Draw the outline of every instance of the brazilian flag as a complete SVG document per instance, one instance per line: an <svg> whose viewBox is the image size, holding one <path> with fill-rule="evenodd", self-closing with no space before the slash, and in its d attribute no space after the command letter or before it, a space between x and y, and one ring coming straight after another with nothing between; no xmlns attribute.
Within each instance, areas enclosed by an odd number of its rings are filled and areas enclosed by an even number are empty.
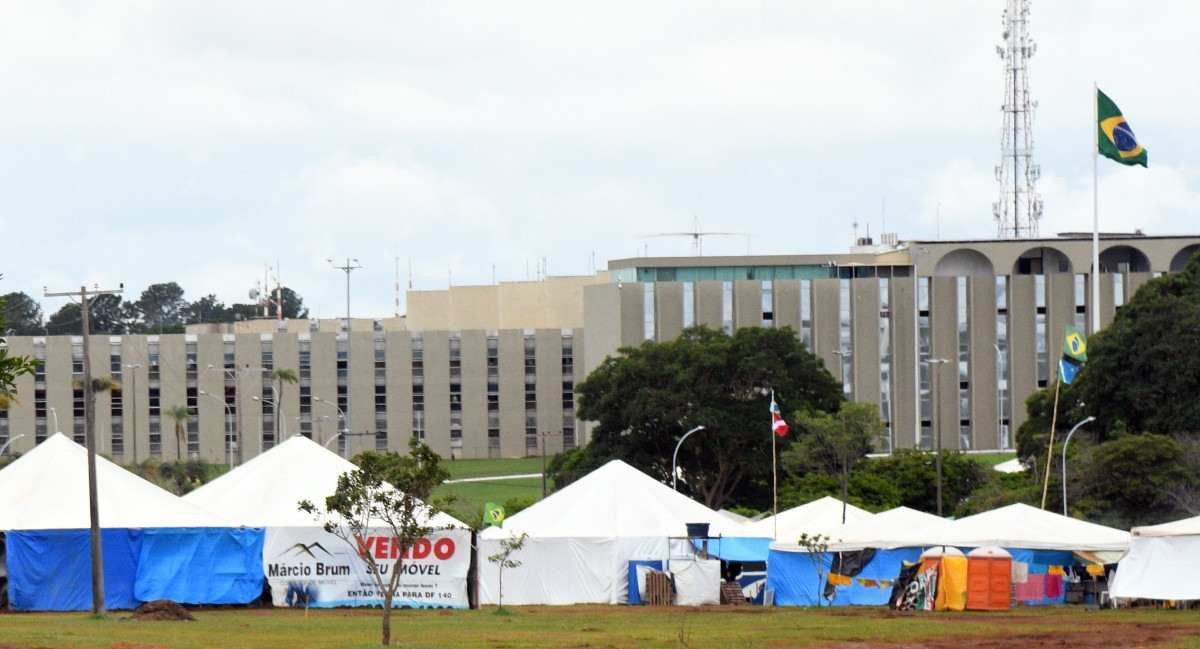
<svg viewBox="0 0 1200 649"><path fill-rule="evenodd" d="M1067 324L1065 331L1062 356L1060 360L1060 374L1062 382L1067 385L1071 384L1087 359L1087 346L1086 339L1082 331L1076 327Z"/></svg>
<svg viewBox="0 0 1200 649"><path fill-rule="evenodd" d="M487 502L484 507L484 521L485 525L494 526L501 526L505 518L505 512L504 507L493 502Z"/></svg>
<svg viewBox="0 0 1200 649"><path fill-rule="evenodd" d="M1130 126L1115 103L1097 88L1098 146L1099 154L1122 164L1130 166L1137 165L1148 167L1148 155L1146 149L1139 144Z"/></svg>

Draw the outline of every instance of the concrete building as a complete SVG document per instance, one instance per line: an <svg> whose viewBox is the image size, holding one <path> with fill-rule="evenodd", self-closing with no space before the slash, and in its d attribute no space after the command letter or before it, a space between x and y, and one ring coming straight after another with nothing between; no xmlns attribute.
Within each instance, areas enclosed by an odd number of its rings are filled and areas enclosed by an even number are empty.
<svg viewBox="0 0 1200 649"><path fill-rule="evenodd" d="M190 327L185 335L92 336L93 371L118 378L122 390L97 395L96 418L100 451L122 461L193 456L215 461L246 459L297 431L349 454L366 449L403 449L414 434L444 456L489 457L551 453L586 442L586 426L575 417L575 383L621 346L673 338L686 326L704 324L729 331L746 326L791 327L841 381L849 398L878 404L889 431L879 450L931 446L938 431L944 447L977 450L1012 448L1028 394L1052 382L1065 324L1090 330L1090 238L1082 234L1032 240L865 242L845 254L619 259L594 276L409 292L406 316L376 320L354 319L348 336L342 320L266 321ZM82 439L83 396L74 386L83 371L81 337L9 337L10 351L43 360L36 376L19 379L18 401L0 415L0 440L23 452L57 429ZM1100 313L1105 324L1141 284L1157 274L1179 270L1200 247L1200 236L1157 236L1105 235L1102 241ZM180 444L166 410L178 404L190 409ZM275 369L296 370L297 384L270 380Z"/></svg>

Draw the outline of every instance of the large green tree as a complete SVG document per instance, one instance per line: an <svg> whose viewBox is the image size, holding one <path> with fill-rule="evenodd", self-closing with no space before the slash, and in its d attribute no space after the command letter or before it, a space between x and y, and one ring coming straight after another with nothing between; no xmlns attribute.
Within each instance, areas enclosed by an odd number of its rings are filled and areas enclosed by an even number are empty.
<svg viewBox="0 0 1200 649"><path fill-rule="evenodd" d="M213 294L209 294L193 302L188 306L186 320L187 324L228 322L232 320L232 312Z"/></svg>
<svg viewBox="0 0 1200 649"><path fill-rule="evenodd" d="M16 383L18 378L24 375L32 375L36 367L36 361L28 357L12 355L2 337L0 337L0 408L7 408L9 404L16 396ZM0 297L0 331L4 330L5 326L4 315L4 300Z"/></svg>
<svg viewBox="0 0 1200 649"><path fill-rule="evenodd" d="M1097 417L1096 430L1104 434L1122 430L1158 433L1200 433L1200 357L1200 259L1199 255L1192 259L1183 271L1154 279L1142 286L1128 303L1119 309L1112 324L1089 340L1089 359L1078 379L1075 401L1086 403L1087 413Z"/></svg>
<svg viewBox="0 0 1200 649"><path fill-rule="evenodd" d="M848 491L851 472L860 461L866 457L885 430L879 415L879 408L876 404L843 402L837 412L832 413L817 411L797 413L796 424L799 434L798 440L781 458L782 465L790 473L799 474L813 472L836 476L840 487L840 496L844 504L848 499Z"/></svg>
<svg viewBox="0 0 1200 649"><path fill-rule="evenodd" d="M128 333L126 322L128 308L118 295L104 294L89 298L91 334L106 334L119 335ZM67 303L48 318L44 329L48 335L81 335L82 329L81 306L77 303Z"/></svg>
<svg viewBox="0 0 1200 649"><path fill-rule="evenodd" d="M144 333L181 333L188 316L189 304L184 298L184 289L174 282L150 284L141 294L138 300L132 302L132 315L136 318L139 330Z"/></svg>
<svg viewBox="0 0 1200 649"><path fill-rule="evenodd" d="M839 385L789 328L743 328L730 335L704 327L687 328L676 340L623 348L600 364L578 387L580 417L597 423L586 453L592 459L573 463L578 469L617 457L666 482L670 482L673 450L682 433L700 424L707 429L691 437L678 453L683 488L718 509L742 490L770 483L772 436L769 408L771 389L784 411L835 411L843 399ZM778 442L785 449L790 440L784 439Z"/></svg>
<svg viewBox="0 0 1200 649"><path fill-rule="evenodd" d="M5 325L2 333L8 335L27 336L44 334L42 319L43 315L40 305L28 295L23 292L13 292L0 296L0 300L4 305L4 310L2 315Z"/></svg>

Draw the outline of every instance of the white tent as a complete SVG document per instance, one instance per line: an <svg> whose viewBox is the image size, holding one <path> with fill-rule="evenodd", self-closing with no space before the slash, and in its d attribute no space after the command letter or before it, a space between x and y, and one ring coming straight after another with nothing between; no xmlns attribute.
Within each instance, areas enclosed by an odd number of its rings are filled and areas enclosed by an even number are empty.
<svg viewBox="0 0 1200 649"><path fill-rule="evenodd" d="M298 502L308 499L321 511L327 497L335 492L339 476L356 469L354 464L304 436L296 435L229 472L185 495L184 500L222 515L236 524L255 527L309 527L321 525L317 518L298 509ZM431 522L433 527L467 527L462 522L444 513L437 513Z"/></svg>
<svg viewBox="0 0 1200 649"><path fill-rule="evenodd" d="M710 536L745 536L742 525L677 492L623 462L616 459L506 520L501 528L489 528L478 536L479 601L485 604L497 602L498 569L487 558L498 550L500 541L524 533L530 535L523 549L511 557L524 563L518 568L505 570L504 602L514 604L622 603L626 598L629 560L664 560L692 555L686 540L671 545L667 537L685 537L687 523L710 523Z"/></svg>
<svg viewBox="0 0 1200 649"><path fill-rule="evenodd" d="M912 547L926 547L938 545L951 524L949 520L927 513L901 506L842 526L831 535L830 551L849 551L867 548L890 549Z"/></svg>
<svg viewBox="0 0 1200 649"><path fill-rule="evenodd" d="M86 529L90 526L87 461L87 449L57 432L0 471L0 530ZM98 455L96 459L97 489L100 525L104 528L226 527L228 521L194 504L189 503Z"/></svg>
<svg viewBox="0 0 1200 649"><path fill-rule="evenodd" d="M768 517L745 526L745 536L769 538L793 545L803 532L810 535L820 534L836 538L843 525L843 502L835 498L827 496L787 510L773 517ZM845 523L848 524L871 518L872 514L860 508L847 504L845 508Z"/></svg>
<svg viewBox="0 0 1200 649"><path fill-rule="evenodd" d="M1171 600L1200 600L1200 516L1158 525L1134 528L1128 552L1121 558L1116 573L1108 587L1112 598L1137 598Z"/></svg>
<svg viewBox="0 0 1200 649"><path fill-rule="evenodd" d="M941 541L946 544L962 547L996 546L1013 549L1080 551L1123 551L1129 545L1129 533L1124 531L1072 518L1019 503L953 521L945 532Z"/></svg>

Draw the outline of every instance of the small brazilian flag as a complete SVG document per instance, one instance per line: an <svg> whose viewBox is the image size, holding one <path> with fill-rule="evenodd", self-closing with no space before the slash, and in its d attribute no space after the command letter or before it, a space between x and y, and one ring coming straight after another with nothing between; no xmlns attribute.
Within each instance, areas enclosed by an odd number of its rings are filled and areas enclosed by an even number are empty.
<svg viewBox="0 0 1200 649"><path fill-rule="evenodd" d="M1102 92L1097 89L1098 147L1099 154L1125 165L1135 165L1148 166L1148 155L1146 149L1139 144L1131 128L1115 103Z"/></svg>
<svg viewBox="0 0 1200 649"><path fill-rule="evenodd" d="M1086 339L1082 331L1076 327L1071 325L1066 325L1063 348L1063 356L1079 363L1083 363L1087 361L1087 346Z"/></svg>
<svg viewBox="0 0 1200 649"><path fill-rule="evenodd" d="M485 525L500 527L505 519L505 510L502 506L492 502L486 502L484 509L484 521Z"/></svg>

